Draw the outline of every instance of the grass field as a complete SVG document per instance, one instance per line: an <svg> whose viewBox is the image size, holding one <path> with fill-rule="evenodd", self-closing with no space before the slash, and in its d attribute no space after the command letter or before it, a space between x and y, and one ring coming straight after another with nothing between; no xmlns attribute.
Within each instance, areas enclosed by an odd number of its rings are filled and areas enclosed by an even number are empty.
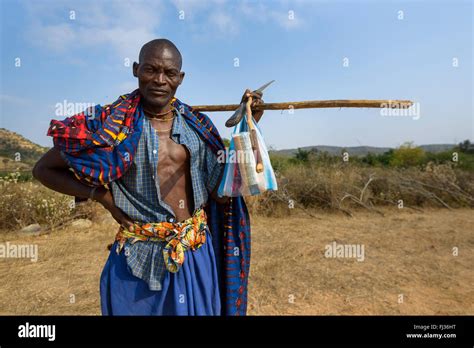
<svg viewBox="0 0 474 348"><path fill-rule="evenodd" d="M314 218L295 210L285 218L252 216L252 259L249 292L248 315L264 315L399 314L474 314L474 271L472 266L474 262L474 215L472 209L437 209L421 212L384 208L385 217L366 211L357 211L353 218L337 213L313 212ZM112 240L118 225L104 210L94 214L94 228L84 230L67 227L45 235L22 237L15 231L0 233L0 243L37 244L39 252L37 263L26 259L0 258L0 315L99 315L99 276L108 255L106 247ZM365 258L362 262L349 258L325 258L325 246L334 241L339 244L364 244ZM453 248L458 248L458 256L453 256Z"/></svg>

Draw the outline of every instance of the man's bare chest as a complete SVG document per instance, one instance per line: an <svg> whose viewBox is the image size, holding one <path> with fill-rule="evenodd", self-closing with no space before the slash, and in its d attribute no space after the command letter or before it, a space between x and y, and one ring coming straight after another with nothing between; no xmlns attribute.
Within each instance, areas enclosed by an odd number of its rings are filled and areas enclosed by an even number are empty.
<svg viewBox="0 0 474 348"><path fill-rule="evenodd" d="M177 143L171 139L167 136L159 136L158 163L158 171L160 168L170 167L170 169L179 170L188 169L189 171L190 156L189 152L185 145Z"/></svg>

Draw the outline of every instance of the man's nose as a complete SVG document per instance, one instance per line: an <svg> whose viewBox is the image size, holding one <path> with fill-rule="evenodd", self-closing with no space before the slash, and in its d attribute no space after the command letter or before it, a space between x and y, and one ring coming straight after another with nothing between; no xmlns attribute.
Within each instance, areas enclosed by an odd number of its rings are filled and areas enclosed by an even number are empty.
<svg viewBox="0 0 474 348"><path fill-rule="evenodd" d="M155 76L155 81L160 84L164 84L165 82L165 77L164 72L158 72Z"/></svg>

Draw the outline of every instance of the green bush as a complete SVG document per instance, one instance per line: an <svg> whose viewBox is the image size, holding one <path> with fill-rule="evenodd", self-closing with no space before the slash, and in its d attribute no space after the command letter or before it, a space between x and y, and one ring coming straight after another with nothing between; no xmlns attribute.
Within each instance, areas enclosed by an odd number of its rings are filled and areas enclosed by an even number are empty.
<svg viewBox="0 0 474 348"><path fill-rule="evenodd" d="M424 150L420 148L413 145L413 143L407 142L399 147L399 148L394 150L392 158L390 161L390 165L397 167L405 167L416 166L422 164L425 158L425 154Z"/></svg>

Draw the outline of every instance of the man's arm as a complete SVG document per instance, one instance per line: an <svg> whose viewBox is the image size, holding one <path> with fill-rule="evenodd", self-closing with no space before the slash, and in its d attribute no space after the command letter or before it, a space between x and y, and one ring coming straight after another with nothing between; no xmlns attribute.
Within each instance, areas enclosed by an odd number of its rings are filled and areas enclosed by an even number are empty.
<svg viewBox="0 0 474 348"><path fill-rule="evenodd" d="M36 163L33 169L33 176L45 186L55 191L65 194L82 198L89 198L92 188L80 182L69 169L68 165L62 157L60 153L56 148L52 148ZM126 228L130 228L134 222L120 210L115 204L111 192L102 186L97 188L92 198L102 204L112 215L117 222Z"/></svg>

